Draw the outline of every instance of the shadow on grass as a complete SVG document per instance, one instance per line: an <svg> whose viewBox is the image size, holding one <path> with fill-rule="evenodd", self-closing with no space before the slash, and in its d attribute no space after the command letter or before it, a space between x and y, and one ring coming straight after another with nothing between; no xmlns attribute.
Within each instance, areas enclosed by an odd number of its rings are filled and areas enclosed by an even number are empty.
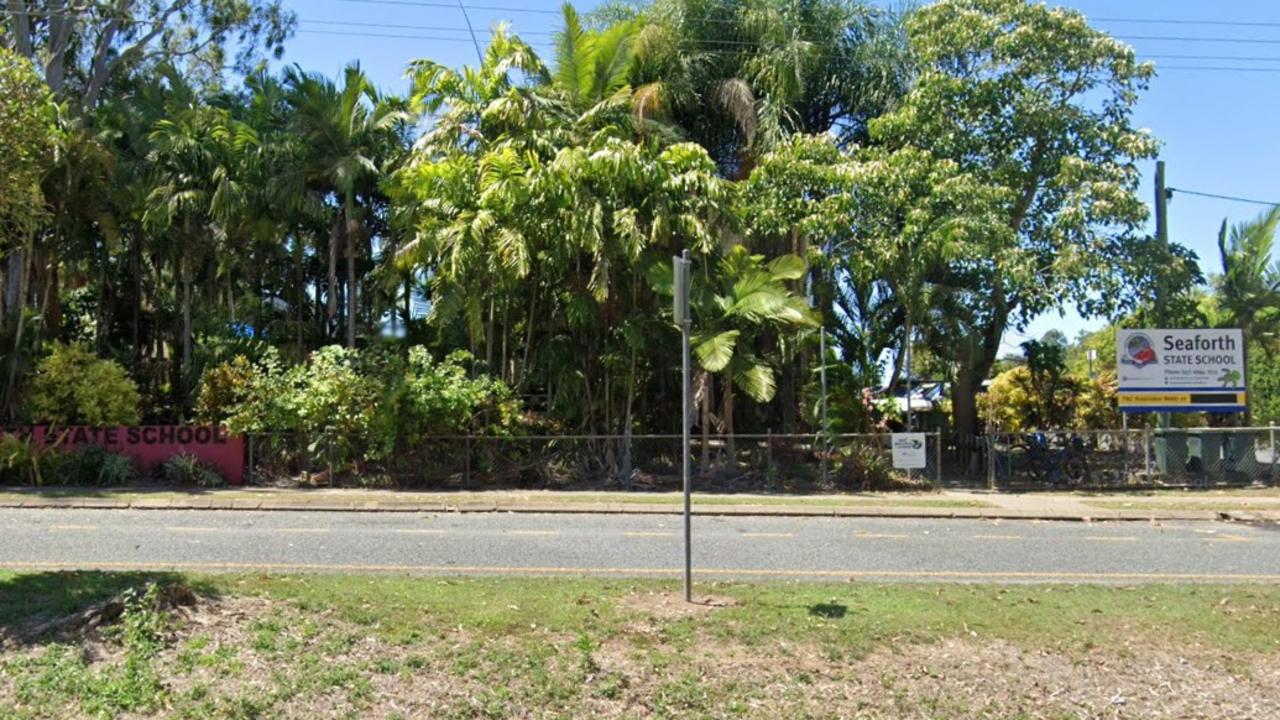
<svg viewBox="0 0 1280 720"><path fill-rule="evenodd" d="M182 574L170 572L124 572L72 571L58 572L25 573L8 576L0 574L0 645L38 642L40 637L31 637L31 629L46 621L71 615L117 596L130 588L140 588L151 582L166 585L184 585L197 594L208 597L217 594L212 584L192 580Z"/></svg>
<svg viewBox="0 0 1280 720"><path fill-rule="evenodd" d="M849 611L847 605L836 603L820 603L809 606L809 615L826 619L840 619L845 617Z"/></svg>

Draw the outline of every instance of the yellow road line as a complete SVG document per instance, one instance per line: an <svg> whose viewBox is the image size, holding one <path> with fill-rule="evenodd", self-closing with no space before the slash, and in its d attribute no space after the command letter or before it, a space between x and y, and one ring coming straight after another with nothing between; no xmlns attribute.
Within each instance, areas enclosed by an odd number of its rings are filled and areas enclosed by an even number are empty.
<svg viewBox="0 0 1280 720"><path fill-rule="evenodd" d="M88 570L116 571L126 570L229 571L256 572L367 572L454 574L569 575L597 576L638 575L659 575L675 577L682 572L681 568L638 568L542 567L351 564L225 563L93 562L0 562L0 568L19 571ZM818 570L780 570L733 568L697 569L698 574L716 576L878 578L999 580L1003 579L1048 580L1202 581L1280 583L1280 574L1149 573L1020 571Z"/></svg>
<svg viewBox="0 0 1280 720"><path fill-rule="evenodd" d="M274 531L284 533L310 533L321 534L330 532L330 528L276 528Z"/></svg>
<svg viewBox="0 0 1280 720"><path fill-rule="evenodd" d="M988 540L1017 540L1024 539L1023 536L1013 535L976 534L972 536L973 539Z"/></svg>
<svg viewBox="0 0 1280 720"><path fill-rule="evenodd" d="M1211 538L1207 538L1206 541L1211 543L1220 542L1245 543L1250 542L1249 538L1237 535L1221 535Z"/></svg>
<svg viewBox="0 0 1280 720"><path fill-rule="evenodd" d="M860 532L855 535L858 539L906 539L911 537L911 535L907 534L878 533Z"/></svg>
<svg viewBox="0 0 1280 720"><path fill-rule="evenodd" d="M785 538L794 537L794 533L779 533L757 532L751 533L743 533L741 537L750 538Z"/></svg>
<svg viewBox="0 0 1280 720"><path fill-rule="evenodd" d="M1130 536L1090 536L1085 538L1087 540L1096 541L1119 542L1137 542L1139 538Z"/></svg>
<svg viewBox="0 0 1280 720"><path fill-rule="evenodd" d="M97 529L97 526L72 525L52 525L48 528L50 532L71 531L92 531Z"/></svg>
<svg viewBox="0 0 1280 720"><path fill-rule="evenodd" d="M672 532L624 532L624 536L631 537L674 537L676 533Z"/></svg>
<svg viewBox="0 0 1280 720"><path fill-rule="evenodd" d="M552 530L510 530L506 532L511 535L534 536L555 536L560 535L560 531Z"/></svg>
<svg viewBox="0 0 1280 720"><path fill-rule="evenodd" d="M193 527L171 526L165 528L166 531L173 532L205 533L216 532L220 529L216 528L206 527Z"/></svg>
<svg viewBox="0 0 1280 720"><path fill-rule="evenodd" d="M443 534L447 531L443 529L399 529L395 531L404 534Z"/></svg>

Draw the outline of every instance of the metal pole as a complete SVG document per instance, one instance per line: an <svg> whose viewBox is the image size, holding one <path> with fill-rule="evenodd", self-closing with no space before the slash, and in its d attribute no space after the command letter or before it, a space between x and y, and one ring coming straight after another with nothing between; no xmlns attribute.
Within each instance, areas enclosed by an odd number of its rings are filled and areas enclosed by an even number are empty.
<svg viewBox="0 0 1280 720"><path fill-rule="evenodd" d="M1151 468L1151 429L1147 426L1144 430L1144 468L1146 482L1151 482L1152 473Z"/></svg>
<svg viewBox="0 0 1280 720"><path fill-rule="evenodd" d="M996 454L996 442L995 435L989 432L986 437L988 448L987 458L988 472L988 489L992 491L996 490L996 472L995 468Z"/></svg>
<svg viewBox="0 0 1280 720"><path fill-rule="evenodd" d="M906 383L907 387L906 402L906 429L908 433L913 431L913 422L912 399L913 392L912 385L912 325L909 311L906 323L905 344L906 364ZM913 469L907 469L907 482L911 482L913 478Z"/></svg>
<svg viewBox="0 0 1280 720"><path fill-rule="evenodd" d="M684 513L684 548L685 560L683 586L684 598L686 602L691 602L692 579L691 526L691 394L691 354L690 341L692 321L687 303L688 289L687 284L682 294L685 304L681 311L682 339L682 350L681 354L682 370L682 470ZM680 259L684 272L676 275L678 282L687 282L689 277L690 253L686 248Z"/></svg>
<svg viewBox="0 0 1280 720"><path fill-rule="evenodd" d="M936 487L941 487L942 483L942 432L940 429L935 431L935 479Z"/></svg>
<svg viewBox="0 0 1280 720"><path fill-rule="evenodd" d="M828 402L827 404L828 390L826 367L826 341L825 326L820 331L820 377L822 397L821 404L821 419L823 438L822 447L821 473L824 487L828 480L828 458L830 450L829 443Z"/></svg>
<svg viewBox="0 0 1280 720"><path fill-rule="evenodd" d="M1273 420L1269 425L1270 455L1270 481L1273 486L1276 481L1277 453L1276 442L1276 427Z"/></svg>
<svg viewBox="0 0 1280 720"><path fill-rule="evenodd" d="M767 432L767 468L769 480L771 480L775 477L773 458L773 441L772 428L770 427Z"/></svg>

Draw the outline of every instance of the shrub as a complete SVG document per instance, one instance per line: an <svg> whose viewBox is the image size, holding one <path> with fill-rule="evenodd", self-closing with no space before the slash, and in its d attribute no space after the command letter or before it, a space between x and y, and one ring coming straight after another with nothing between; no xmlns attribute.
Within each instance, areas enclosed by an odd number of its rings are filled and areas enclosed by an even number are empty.
<svg viewBox="0 0 1280 720"><path fill-rule="evenodd" d="M217 470L194 455L189 453L179 453L159 465L157 474L159 479L176 485L204 487L219 487L225 484L225 480Z"/></svg>
<svg viewBox="0 0 1280 720"><path fill-rule="evenodd" d="M861 443L856 443L845 452L841 464L841 479L845 487L863 491L892 489L897 483L897 477L891 461L877 448Z"/></svg>
<svg viewBox="0 0 1280 720"><path fill-rule="evenodd" d="M330 434L342 458L384 459L405 444L427 435L479 433L508 434L519 419L520 404L506 384L489 377L470 378L465 368L470 356L460 352L436 362L424 347L411 347L407 357L377 348L361 351L332 346L315 351L307 363L284 369L272 353L257 363L243 362L207 374L208 420L216 420L215 407L226 401L219 411L231 432L295 431L311 435Z"/></svg>
<svg viewBox="0 0 1280 720"><path fill-rule="evenodd" d="M0 481L5 484L36 485L44 484L43 473L47 468L46 458L42 456L42 450L32 439L6 433L0 435Z"/></svg>
<svg viewBox="0 0 1280 720"><path fill-rule="evenodd" d="M137 472L131 459L122 455L110 452L99 447L90 445L72 450L64 455L58 467L58 479L60 483L85 486L110 486L127 484L137 479Z"/></svg>
<svg viewBox="0 0 1280 720"><path fill-rule="evenodd" d="M212 424L224 423L232 413L249 399L255 376L261 371L242 354L231 360L214 366L206 370L202 376L197 400L194 408L197 419L202 422Z"/></svg>
<svg viewBox="0 0 1280 720"><path fill-rule="evenodd" d="M137 386L128 376L123 367L113 361L98 358L80 345L55 345L50 353L38 366L27 397L28 413L34 422L61 425L82 425L105 426L138 424L140 399Z"/></svg>

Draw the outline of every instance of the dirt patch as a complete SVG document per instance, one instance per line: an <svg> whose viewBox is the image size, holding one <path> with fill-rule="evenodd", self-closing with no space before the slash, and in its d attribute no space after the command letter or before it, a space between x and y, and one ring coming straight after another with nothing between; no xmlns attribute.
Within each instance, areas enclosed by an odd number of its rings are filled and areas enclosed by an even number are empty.
<svg viewBox="0 0 1280 720"><path fill-rule="evenodd" d="M696 616L738 605L738 599L731 597L695 593L692 598L692 602L685 602L682 594L664 591L633 592L620 599L620 605L627 610L645 613L657 619L666 619Z"/></svg>
<svg viewBox="0 0 1280 720"><path fill-rule="evenodd" d="M537 628L431 629L424 623L421 636L390 638L380 635L378 624L353 624L331 611L254 597L200 598L196 605L173 610L164 649L151 661L163 684L164 701L155 713L127 712L123 717L267 717L290 718L391 717L791 717L977 720L981 718L1280 718L1280 666L1271 655L1225 652L1201 646L1120 645L1108 648L1035 649L974 635L928 643L898 642L863 655L851 648L798 641L776 633L747 639L724 625L664 622L699 617L737 602L713 595L689 606L678 593L633 591L618 599L618 614L635 619L607 632L566 635ZM16 699L41 683L40 669L23 664L46 650L33 644L0 655L0 717L76 717L85 714L83 702L74 698L42 705ZM92 674L120 661L119 650L87 629L77 648ZM816 613L814 623L831 621Z"/></svg>

